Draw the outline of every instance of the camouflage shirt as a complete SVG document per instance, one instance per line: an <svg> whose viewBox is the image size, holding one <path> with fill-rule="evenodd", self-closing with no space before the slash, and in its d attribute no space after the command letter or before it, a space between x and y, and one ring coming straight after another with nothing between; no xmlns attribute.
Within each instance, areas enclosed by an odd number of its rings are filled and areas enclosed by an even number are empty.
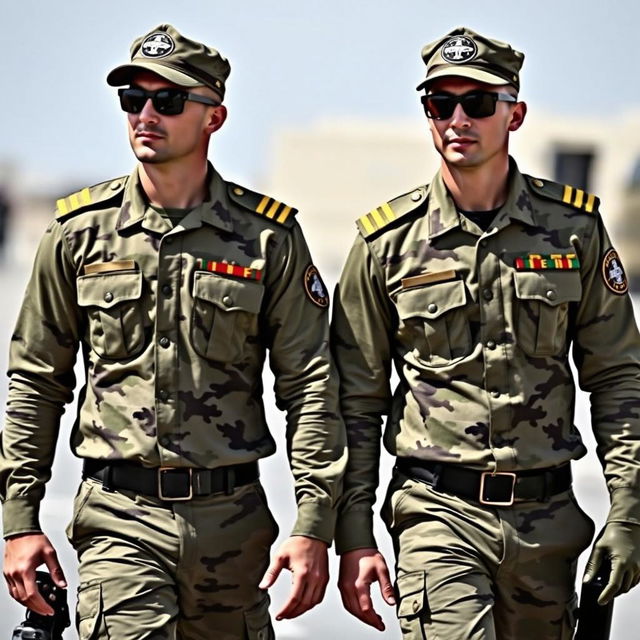
<svg viewBox="0 0 640 640"><path fill-rule="evenodd" d="M582 389L591 393L592 423L612 500L610 520L640 522L640 343L624 272L603 225L595 197L578 190L525 176L512 163L508 198L485 233L458 211L439 173L431 184L382 205L359 220L360 232L348 258L336 293L332 338L341 381L341 404L349 445L349 457L336 537L339 551L375 545L372 532L372 512L378 473L381 414L388 414L383 444L392 455L463 465L482 470L521 470L555 466L583 456L586 451L574 422L575 388L568 357L570 345ZM400 381L392 396L390 388L392 362Z"/></svg>
<svg viewBox="0 0 640 640"><path fill-rule="evenodd" d="M291 207L227 182L210 168L209 199L188 213L175 228L146 202L137 174L91 187L58 202L58 215L44 234L11 344L9 398L0 462L0 493L3 500L4 535L38 530L38 510L50 470L64 403L70 402L75 384L73 369L79 343L86 373L71 439L74 454L84 458L136 461L146 466L214 467L253 461L273 453L276 446L266 424L263 402L262 373L267 349L274 374L277 406L287 412L287 447L295 480L298 514L293 533L331 541L335 519L335 507L346 457L344 428L337 410L337 383L328 348L328 300Z"/></svg>

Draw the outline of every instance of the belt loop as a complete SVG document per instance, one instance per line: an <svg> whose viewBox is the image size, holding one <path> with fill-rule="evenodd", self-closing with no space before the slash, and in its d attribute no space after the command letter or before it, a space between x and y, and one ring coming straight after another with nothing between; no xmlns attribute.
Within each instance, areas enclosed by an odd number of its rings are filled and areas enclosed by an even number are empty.
<svg viewBox="0 0 640 640"><path fill-rule="evenodd" d="M107 464L104 470L104 474L102 482L102 486L103 490L112 493L116 492L113 486L113 471L116 465Z"/></svg>
<svg viewBox="0 0 640 640"><path fill-rule="evenodd" d="M224 468L223 482L224 494L227 495L231 495L235 488L235 482L236 478L235 469L234 467Z"/></svg>
<svg viewBox="0 0 640 640"><path fill-rule="evenodd" d="M553 480L554 476L552 470L545 470L543 477L543 483L542 494L540 497L541 502L549 502L552 492L552 488Z"/></svg>
<svg viewBox="0 0 640 640"><path fill-rule="evenodd" d="M440 487L440 482L444 469L443 464L435 464L433 468L432 475L433 479L431 485L434 490L438 491Z"/></svg>

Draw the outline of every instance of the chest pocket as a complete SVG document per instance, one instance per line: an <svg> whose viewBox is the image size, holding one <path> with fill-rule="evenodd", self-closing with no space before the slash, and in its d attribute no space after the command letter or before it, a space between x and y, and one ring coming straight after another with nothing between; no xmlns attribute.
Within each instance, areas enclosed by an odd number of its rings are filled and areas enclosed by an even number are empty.
<svg viewBox="0 0 640 640"><path fill-rule="evenodd" d="M129 359L142 351L145 341L144 322L141 303L142 287L142 273L138 271L119 272L85 275L78 277L76 282L78 299L78 305L86 309L88 318L89 340L92 348L99 356L109 359Z"/></svg>
<svg viewBox="0 0 640 640"><path fill-rule="evenodd" d="M235 280L217 274L204 271L196 271L194 275L193 294L194 299L190 333L193 349L202 357L220 362L236 362L242 359L246 348L247 339L258 336L258 319L265 288L257 282Z"/></svg>
<svg viewBox="0 0 640 640"><path fill-rule="evenodd" d="M527 353L536 356L545 356L556 355L565 351L567 347L567 333L569 310L569 303L580 301L582 294L581 280L579 271L547 271L543 272L514 272L516 301L514 310L517 345Z"/></svg>
<svg viewBox="0 0 640 640"><path fill-rule="evenodd" d="M446 365L469 354L471 350L471 340L470 329L465 308L467 304L467 292L463 280L446 281L403 290L397 294L396 304L400 320L399 333L400 340L413 350L413 354L424 363L433 367Z"/></svg>

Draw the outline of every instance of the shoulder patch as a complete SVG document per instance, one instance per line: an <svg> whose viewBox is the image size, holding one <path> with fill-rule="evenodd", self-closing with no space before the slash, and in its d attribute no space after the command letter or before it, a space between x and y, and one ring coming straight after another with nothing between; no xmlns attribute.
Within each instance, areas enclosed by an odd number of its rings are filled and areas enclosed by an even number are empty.
<svg viewBox="0 0 640 640"><path fill-rule="evenodd" d="M426 202L427 186L421 186L414 190L398 197L377 207L358 219L356 223L362 235L366 238L385 228L403 216L421 207Z"/></svg>
<svg viewBox="0 0 640 640"><path fill-rule="evenodd" d="M87 187L66 197L56 200L56 207L55 216L60 219L71 214L77 214L88 209L99 208L122 193L127 182L128 176L123 177L97 184L91 187Z"/></svg>
<svg viewBox="0 0 640 640"><path fill-rule="evenodd" d="M294 217L298 210L289 206L270 197L250 190L246 188L233 183L228 183L227 187L230 198L236 203L255 214L266 218L274 222L290 227L294 221Z"/></svg>
<svg viewBox="0 0 640 640"><path fill-rule="evenodd" d="M534 192L542 197L556 201L567 205L590 214L597 212L600 202L599 198L580 189L567 185L560 184L555 182L532 177L527 175L526 178L529 185Z"/></svg>

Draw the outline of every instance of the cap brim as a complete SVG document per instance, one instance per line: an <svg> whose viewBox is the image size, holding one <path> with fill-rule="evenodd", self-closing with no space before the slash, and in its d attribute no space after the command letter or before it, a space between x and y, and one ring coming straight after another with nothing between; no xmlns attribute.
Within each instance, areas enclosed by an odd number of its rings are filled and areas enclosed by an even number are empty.
<svg viewBox="0 0 640 640"><path fill-rule="evenodd" d="M130 83L133 75L137 72L142 71L150 71L175 84L180 86L189 87L202 86L202 82L190 76L172 68L157 63L144 61L118 66L109 73L107 77L107 83L111 86L122 86Z"/></svg>
<svg viewBox="0 0 640 640"><path fill-rule="evenodd" d="M461 77L472 79L486 84L495 85L505 85L512 84L506 79L483 70L468 66L455 66L451 65L437 70L432 73L421 83L416 88L419 92L435 79L448 76Z"/></svg>

